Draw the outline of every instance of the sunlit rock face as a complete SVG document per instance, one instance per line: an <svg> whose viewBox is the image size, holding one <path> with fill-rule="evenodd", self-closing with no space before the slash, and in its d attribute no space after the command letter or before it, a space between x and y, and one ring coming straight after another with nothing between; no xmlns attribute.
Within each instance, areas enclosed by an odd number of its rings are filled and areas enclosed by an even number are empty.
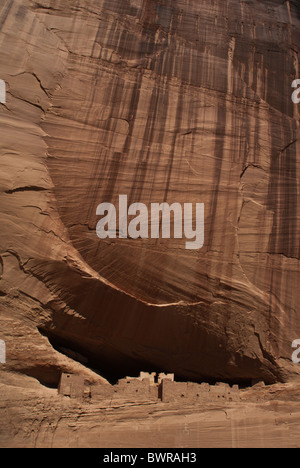
<svg viewBox="0 0 300 468"><path fill-rule="evenodd" d="M110 378L144 370L164 370L184 379L243 381L260 378L268 382L292 378L299 370L291 361L291 342L300 336L299 195L299 106L292 102L292 81L299 77L300 11L297 1L179 0L82 0L71 2L63 0L2 0L0 8L0 78L6 82L6 104L0 104L1 138L1 247L0 316L2 335L7 344L7 368L32 375L47 383L57 383L60 371L74 369L98 380L90 367ZM120 193L128 196L128 204L137 203L205 203L205 245L199 250L186 250L185 239L97 238L97 206L105 201L117 206Z"/></svg>

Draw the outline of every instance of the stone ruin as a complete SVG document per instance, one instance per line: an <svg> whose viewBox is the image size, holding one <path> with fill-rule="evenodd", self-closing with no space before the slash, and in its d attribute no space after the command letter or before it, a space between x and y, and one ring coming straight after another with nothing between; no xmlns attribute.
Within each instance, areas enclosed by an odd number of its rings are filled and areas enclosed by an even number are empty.
<svg viewBox="0 0 300 468"><path fill-rule="evenodd" d="M84 377L79 375L69 374L62 373L58 388L58 393L64 396L67 396L71 398L85 398L83 397L90 398L90 388L89 384Z"/></svg>
<svg viewBox="0 0 300 468"><path fill-rule="evenodd" d="M223 383L218 383L215 385L210 385L206 383L199 384L191 382L171 382L167 380L163 380L161 390L161 398L162 402L177 402L175 401L205 402L238 401L240 400L239 388L236 384L231 388L229 384Z"/></svg>
<svg viewBox="0 0 300 468"><path fill-rule="evenodd" d="M174 374L152 373L141 372L139 377L127 377L118 381L117 385L101 384L91 385L81 376L70 374L62 374L58 390L59 394L72 398L79 398L95 402L115 401L120 400L134 402L156 402L160 401L165 403L180 402L185 404L198 402L205 403L227 401L225 402L240 401L240 396L239 387L235 384L232 388L229 384L221 383L214 385L210 385L206 383L199 384L191 382L174 382Z"/></svg>

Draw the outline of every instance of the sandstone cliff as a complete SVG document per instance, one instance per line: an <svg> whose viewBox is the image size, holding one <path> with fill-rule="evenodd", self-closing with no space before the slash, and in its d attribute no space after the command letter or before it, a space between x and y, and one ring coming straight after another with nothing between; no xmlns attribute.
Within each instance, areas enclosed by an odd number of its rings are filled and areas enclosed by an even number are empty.
<svg viewBox="0 0 300 468"><path fill-rule="evenodd" d="M291 361L291 342L300 337L299 186L299 107L291 101L291 82L299 77L300 11L297 1L177 0L2 0L0 7L0 78L7 83L6 104L0 104L1 141L0 176L1 228L0 233L0 338L7 343L7 361L2 370L24 373L48 385L57 385L61 371L82 373L92 380L112 379L144 370L168 371L186 379L243 382L259 378L269 383L291 379L300 372ZM180 239L101 239L96 236L96 206L103 201L117 204L118 194L127 194L130 202L205 203L205 246L200 250L188 251Z"/></svg>

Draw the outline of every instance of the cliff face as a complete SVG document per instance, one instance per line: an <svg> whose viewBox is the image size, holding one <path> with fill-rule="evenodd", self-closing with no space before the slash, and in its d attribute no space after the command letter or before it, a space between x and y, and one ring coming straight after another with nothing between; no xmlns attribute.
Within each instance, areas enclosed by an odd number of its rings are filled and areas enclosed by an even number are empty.
<svg viewBox="0 0 300 468"><path fill-rule="evenodd" d="M143 370L164 370L186 379L244 381L257 378L270 382L291 378L300 371L291 361L291 342L300 337L299 284L300 280L299 213L299 107L291 101L293 79L299 78L300 12L296 2L219 0L78 0L2 0L0 8L0 76L7 84L6 104L0 105L1 136L0 183L1 223L0 338L7 342L7 370L23 372L48 384L57 384L61 370L85 373L92 379L100 379L89 368L95 368L106 377L121 376ZM127 194L129 203L205 203L205 242L201 250L186 250L184 239L99 239L96 235L96 207L103 202L118 204L119 194Z"/></svg>

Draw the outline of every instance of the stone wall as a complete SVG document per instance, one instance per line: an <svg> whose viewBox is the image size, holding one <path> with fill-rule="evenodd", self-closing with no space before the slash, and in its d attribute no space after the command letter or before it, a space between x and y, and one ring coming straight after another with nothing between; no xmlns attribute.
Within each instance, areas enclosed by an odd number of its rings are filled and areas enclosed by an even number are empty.
<svg viewBox="0 0 300 468"><path fill-rule="evenodd" d="M200 384L189 382L172 382L167 380L163 380L162 383L161 397L163 402L186 401L197 402L195 401L204 402L231 401L239 401L240 398L238 386L231 387L227 384L221 383L215 385L211 385L204 383Z"/></svg>
<svg viewBox="0 0 300 468"><path fill-rule="evenodd" d="M79 375L69 374L65 374L63 373L59 384L58 391L61 395L70 397L71 398L85 398L83 397L90 398L90 387L88 383L83 376Z"/></svg>
<svg viewBox="0 0 300 468"><path fill-rule="evenodd" d="M128 399L132 401L144 400L151 401L157 401L159 397L158 393L159 389L158 385L154 385L149 382L152 382L148 379L141 380L137 379L130 380L122 379L113 387L113 399Z"/></svg>
<svg viewBox="0 0 300 468"><path fill-rule="evenodd" d="M163 402L166 403L175 401L208 402L215 402L224 400L227 401L240 401L240 396L238 386L229 387L230 385L221 383L214 385L210 385L205 383L199 384L191 382L171 382L167 380L163 380L162 383L161 397Z"/></svg>
<svg viewBox="0 0 300 468"><path fill-rule="evenodd" d="M171 379L172 374L162 378L161 382L157 384L153 383L153 374L143 374L143 380L139 377L137 378L127 377L118 381L116 385L102 385L96 384L91 386L80 376L69 374L62 374L58 390L61 395L73 398L88 398L92 402L99 402L123 400L123 401L138 402L144 401L151 402L156 402L161 401L165 403L181 401L185 403L206 403L224 401L240 401L240 395L238 385L232 387L224 383L218 383L215 385L210 385L206 383L199 384L191 382L175 382Z"/></svg>

